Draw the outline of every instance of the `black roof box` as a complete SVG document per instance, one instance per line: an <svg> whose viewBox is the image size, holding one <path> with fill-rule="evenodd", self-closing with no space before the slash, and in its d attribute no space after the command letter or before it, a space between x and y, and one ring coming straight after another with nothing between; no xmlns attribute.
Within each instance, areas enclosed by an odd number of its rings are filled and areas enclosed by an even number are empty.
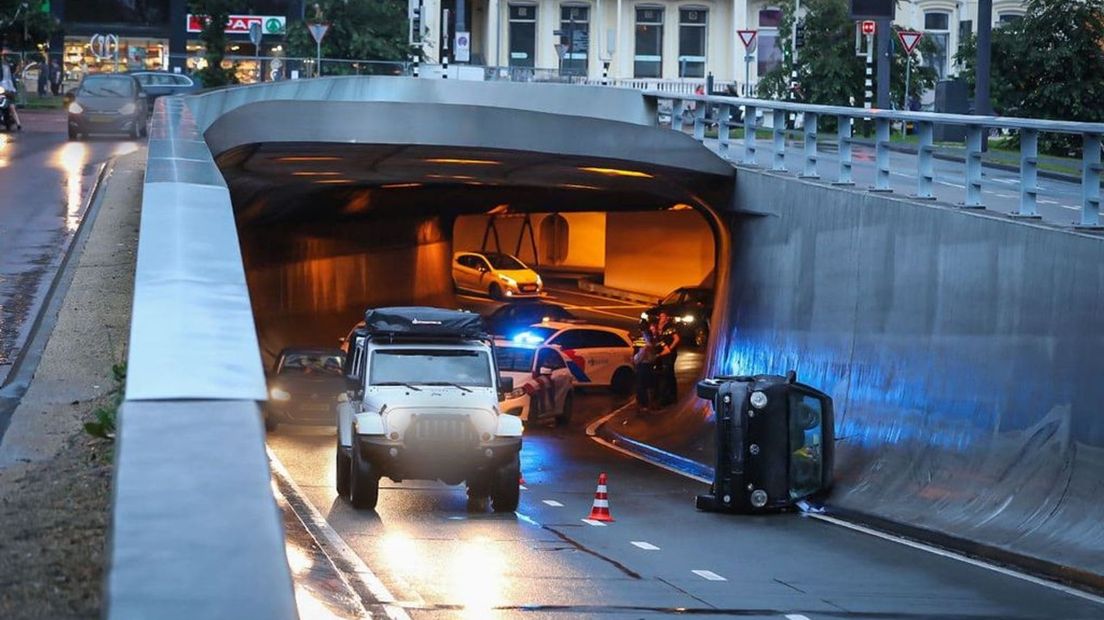
<svg viewBox="0 0 1104 620"><path fill-rule="evenodd" d="M473 339L486 337L486 330L481 316L470 312L430 307L389 307L383 308L368 309L365 314L365 328L368 334L375 336L423 338L450 338Z"/></svg>

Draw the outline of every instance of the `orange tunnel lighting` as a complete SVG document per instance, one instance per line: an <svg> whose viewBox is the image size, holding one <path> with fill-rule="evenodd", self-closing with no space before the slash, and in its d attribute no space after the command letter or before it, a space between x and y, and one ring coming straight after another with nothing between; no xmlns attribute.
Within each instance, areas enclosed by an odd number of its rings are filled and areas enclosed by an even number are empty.
<svg viewBox="0 0 1104 620"><path fill-rule="evenodd" d="M594 167L578 167L581 171L608 176L642 178L653 178L653 175L644 172L612 168Z"/></svg>
<svg viewBox="0 0 1104 620"><path fill-rule="evenodd" d="M428 163L464 165L500 165L502 162L494 160L486 160L457 158L430 158L423 160Z"/></svg>

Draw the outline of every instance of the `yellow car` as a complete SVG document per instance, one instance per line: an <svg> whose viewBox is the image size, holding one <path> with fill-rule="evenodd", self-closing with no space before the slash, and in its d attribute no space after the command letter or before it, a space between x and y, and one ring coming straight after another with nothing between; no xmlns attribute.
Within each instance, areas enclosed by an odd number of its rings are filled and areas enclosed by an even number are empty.
<svg viewBox="0 0 1104 620"><path fill-rule="evenodd" d="M538 274L512 255L501 253L473 252L456 252L454 256L452 267L452 277L457 290L486 294L497 300L539 297L543 289L543 282Z"/></svg>

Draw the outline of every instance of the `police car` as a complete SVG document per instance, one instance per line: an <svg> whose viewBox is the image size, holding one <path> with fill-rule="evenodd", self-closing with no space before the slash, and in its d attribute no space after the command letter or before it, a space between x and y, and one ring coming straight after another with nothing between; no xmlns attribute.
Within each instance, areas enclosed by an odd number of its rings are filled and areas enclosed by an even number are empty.
<svg viewBox="0 0 1104 620"><path fill-rule="evenodd" d="M507 414L518 416L529 426L553 418L558 425L566 425L572 416L574 378L561 351L556 346L522 343L504 339L496 339L495 352L500 376L513 378L514 390L509 393L499 408Z"/></svg>
<svg viewBox="0 0 1104 620"><path fill-rule="evenodd" d="M624 330L592 324L549 321L532 325L512 338L514 343L555 345L561 351L574 378L575 386L608 386L617 394L627 394L632 391L635 380L633 362L634 349L629 333Z"/></svg>

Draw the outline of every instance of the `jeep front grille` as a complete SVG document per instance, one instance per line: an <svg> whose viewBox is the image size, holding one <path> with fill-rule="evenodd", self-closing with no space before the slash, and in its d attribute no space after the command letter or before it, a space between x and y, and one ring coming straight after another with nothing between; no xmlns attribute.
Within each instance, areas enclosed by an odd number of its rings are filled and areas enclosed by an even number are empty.
<svg viewBox="0 0 1104 620"><path fill-rule="evenodd" d="M421 415L414 420L406 436L409 443L423 445L448 446L473 446L479 443L478 433L468 418L464 416L442 415Z"/></svg>

